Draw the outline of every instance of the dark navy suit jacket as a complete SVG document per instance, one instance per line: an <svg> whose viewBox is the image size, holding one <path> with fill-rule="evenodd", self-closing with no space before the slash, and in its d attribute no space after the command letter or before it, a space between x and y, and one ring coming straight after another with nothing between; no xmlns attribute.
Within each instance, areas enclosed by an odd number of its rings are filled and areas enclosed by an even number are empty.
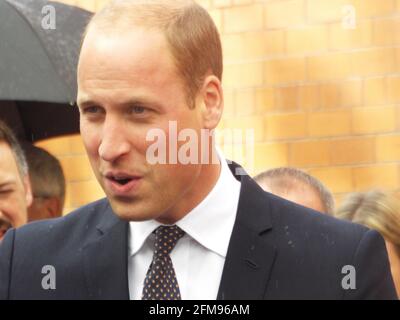
<svg viewBox="0 0 400 320"><path fill-rule="evenodd" d="M236 176L242 183L237 215L226 258L217 299L397 299L383 238L376 232L359 225L337 220L264 192L249 176ZM120 220L112 211L106 198L79 209L73 213L58 219L32 223L18 229L9 230L0 246L0 299L129 299L127 266L128 262L128 222ZM47 265L54 266L56 272L55 289L43 290L42 279L47 275L42 273L42 268ZM343 279L348 273L342 274L342 268L347 265L353 266L355 273L355 289L345 290L342 286ZM230 165L232 171L237 167Z"/></svg>

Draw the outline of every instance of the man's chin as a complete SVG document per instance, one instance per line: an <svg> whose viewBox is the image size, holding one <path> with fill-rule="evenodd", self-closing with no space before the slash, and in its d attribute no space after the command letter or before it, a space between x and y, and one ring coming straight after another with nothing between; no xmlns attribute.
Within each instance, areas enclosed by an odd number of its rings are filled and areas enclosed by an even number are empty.
<svg viewBox="0 0 400 320"><path fill-rule="evenodd" d="M110 200L110 204L113 211L120 219L127 221L144 221L151 220L157 218L157 215L151 212L150 211L148 206L139 205L138 203L121 203L120 201Z"/></svg>
<svg viewBox="0 0 400 320"><path fill-rule="evenodd" d="M121 220L128 221L136 221L136 222L152 220L156 218L158 217L156 216L149 215L143 214L138 214L132 213L130 210L129 212L123 211L118 211L114 210L114 212Z"/></svg>

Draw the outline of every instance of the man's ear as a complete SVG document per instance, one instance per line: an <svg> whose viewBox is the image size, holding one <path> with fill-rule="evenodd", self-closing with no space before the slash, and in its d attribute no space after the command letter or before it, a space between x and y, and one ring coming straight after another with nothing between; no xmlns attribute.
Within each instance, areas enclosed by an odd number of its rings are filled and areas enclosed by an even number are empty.
<svg viewBox="0 0 400 320"><path fill-rule="evenodd" d="M203 122L204 128L211 130L216 128L222 116L223 108L224 104L223 93L221 82L215 75L210 75L205 78L201 92L202 106L202 112Z"/></svg>
<svg viewBox="0 0 400 320"><path fill-rule="evenodd" d="M57 197L53 197L45 199L45 206L48 213L49 218L56 218L61 216L62 214L62 207L61 200Z"/></svg>
<svg viewBox="0 0 400 320"><path fill-rule="evenodd" d="M31 185L29 177L29 175L26 175L23 179L24 189L25 187L26 202L27 208L30 207L33 201L33 197L32 192Z"/></svg>

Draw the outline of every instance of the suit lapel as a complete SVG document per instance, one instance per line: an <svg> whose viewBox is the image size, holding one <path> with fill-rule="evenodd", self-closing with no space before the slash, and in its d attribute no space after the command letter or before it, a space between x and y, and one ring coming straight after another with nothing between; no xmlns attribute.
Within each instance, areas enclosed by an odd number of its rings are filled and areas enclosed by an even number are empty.
<svg viewBox="0 0 400 320"><path fill-rule="evenodd" d="M127 273L128 257L128 223L120 220L113 212L108 204L103 221L97 226L97 234L92 242L85 246L83 254L84 256L84 271L90 299L116 299L125 300L129 299L128 277Z"/></svg>
<svg viewBox="0 0 400 320"><path fill-rule="evenodd" d="M226 258L218 295L218 299L226 300L247 299L263 299L265 292L276 255L276 249L266 241L266 236L272 228L268 201L261 189L247 174L236 178L241 180L241 189L237 215L230 242ZM229 167L235 172L238 166L234 164Z"/></svg>

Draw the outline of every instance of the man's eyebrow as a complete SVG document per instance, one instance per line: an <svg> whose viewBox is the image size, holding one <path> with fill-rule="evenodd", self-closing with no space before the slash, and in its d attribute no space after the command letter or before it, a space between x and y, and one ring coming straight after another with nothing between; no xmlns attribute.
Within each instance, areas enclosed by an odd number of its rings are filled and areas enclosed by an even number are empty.
<svg viewBox="0 0 400 320"><path fill-rule="evenodd" d="M81 100L77 102L78 107L82 108L83 107L91 105L97 105L97 103L95 101L91 100Z"/></svg>
<svg viewBox="0 0 400 320"><path fill-rule="evenodd" d="M151 105L160 108L163 106L161 104L153 100L150 100L143 97L139 97L137 98L132 98L118 104L118 106L123 107L133 106L137 105L141 105L146 106ZM101 105L101 104L93 100L87 99L89 100L83 100L83 99L77 103L78 107L82 108L88 106L97 106Z"/></svg>
<svg viewBox="0 0 400 320"><path fill-rule="evenodd" d="M146 99L147 98L142 98L138 97L140 98L135 98L129 99L119 105L123 107L140 105L147 106L151 106L149 105L161 107L160 103L156 102L157 101Z"/></svg>

